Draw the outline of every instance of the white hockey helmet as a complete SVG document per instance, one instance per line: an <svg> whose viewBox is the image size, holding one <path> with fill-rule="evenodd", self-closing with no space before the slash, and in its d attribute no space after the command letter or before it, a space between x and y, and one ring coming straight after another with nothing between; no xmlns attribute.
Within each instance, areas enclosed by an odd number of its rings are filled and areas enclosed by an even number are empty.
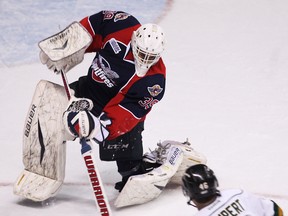
<svg viewBox="0 0 288 216"><path fill-rule="evenodd" d="M131 41L132 50L135 60L136 74L141 77L145 75L151 66L156 63L160 59L161 55L165 48L165 35L161 27L155 24L149 24L145 24L141 26L135 31L133 33Z"/></svg>

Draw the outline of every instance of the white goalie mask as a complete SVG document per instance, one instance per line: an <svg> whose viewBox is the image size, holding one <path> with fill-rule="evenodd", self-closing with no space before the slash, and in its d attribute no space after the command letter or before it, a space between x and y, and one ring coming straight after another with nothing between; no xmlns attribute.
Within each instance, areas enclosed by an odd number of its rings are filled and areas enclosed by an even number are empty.
<svg viewBox="0 0 288 216"><path fill-rule="evenodd" d="M161 58L161 54L164 50L165 46L165 35L161 27L155 24L144 24L135 31L133 33L131 41L133 55L135 60L136 74L141 77L145 75L151 66L155 64Z"/></svg>

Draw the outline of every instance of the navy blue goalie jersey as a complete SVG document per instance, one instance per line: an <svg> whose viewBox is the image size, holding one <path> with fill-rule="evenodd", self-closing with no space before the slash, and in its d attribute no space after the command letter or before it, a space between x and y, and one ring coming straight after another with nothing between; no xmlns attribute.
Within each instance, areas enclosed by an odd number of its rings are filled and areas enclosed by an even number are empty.
<svg viewBox="0 0 288 216"><path fill-rule="evenodd" d="M135 72L135 66L131 46L131 41L132 33L140 27L141 25L137 19L131 15L127 13L119 11L102 11L93 15L84 18L80 22L87 30L91 34L93 41L85 52L95 52L96 54L90 67L85 82L85 93L83 96L91 99L94 103L93 114L100 115L103 111L110 118L112 123L108 128L110 134L108 139L113 139L129 131L140 121L144 121L146 116L150 111L153 105L162 99L165 91L166 68L163 62L162 58L154 65L149 70L144 77L137 76Z"/></svg>

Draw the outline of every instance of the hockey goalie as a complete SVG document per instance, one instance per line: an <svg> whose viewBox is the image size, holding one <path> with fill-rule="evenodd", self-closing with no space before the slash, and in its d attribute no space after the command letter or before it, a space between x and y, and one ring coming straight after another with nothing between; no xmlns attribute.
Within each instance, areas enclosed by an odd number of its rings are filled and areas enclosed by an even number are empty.
<svg viewBox="0 0 288 216"><path fill-rule="evenodd" d="M142 134L146 117L153 107L163 98L165 90L166 70L162 55L166 45L165 34L162 28L155 24L147 24L141 25L135 17L122 11L100 11L77 22L73 22L62 31L39 42L41 62L56 74L61 74L64 82L64 87L42 79L37 85L25 122L23 137L23 156L24 170L19 176L14 186L14 193L35 201L42 201L57 195L64 181L65 171L66 141L80 141L82 148L81 152L86 163L91 183L96 172L101 186L101 179L94 163L87 163L87 154L96 155L103 161L115 161L122 180L115 183L115 189L120 192L115 202L115 207L120 207L144 203L157 198L168 183L181 184L181 178L186 168L197 163L207 163L204 155L194 150L189 142L167 141L159 142L153 151L143 155ZM87 74L71 84L67 85L66 73L82 62L86 53L96 53ZM99 153L91 152L91 142L96 142L99 148ZM93 177L89 170L93 166ZM101 202L96 195L97 203ZM166 123L170 123L168 115Z"/></svg>

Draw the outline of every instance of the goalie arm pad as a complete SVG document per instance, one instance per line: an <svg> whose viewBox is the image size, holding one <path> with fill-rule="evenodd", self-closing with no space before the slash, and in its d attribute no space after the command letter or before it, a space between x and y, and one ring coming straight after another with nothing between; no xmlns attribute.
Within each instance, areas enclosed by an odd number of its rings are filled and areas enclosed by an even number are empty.
<svg viewBox="0 0 288 216"><path fill-rule="evenodd" d="M61 70L67 72L76 65L83 61L84 55L86 50L92 42L92 38L89 32L78 22L74 22L62 31L58 33L39 42L39 48L41 49L40 54L40 61L44 64L51 70L55 72L59 72Z"/></svg>

